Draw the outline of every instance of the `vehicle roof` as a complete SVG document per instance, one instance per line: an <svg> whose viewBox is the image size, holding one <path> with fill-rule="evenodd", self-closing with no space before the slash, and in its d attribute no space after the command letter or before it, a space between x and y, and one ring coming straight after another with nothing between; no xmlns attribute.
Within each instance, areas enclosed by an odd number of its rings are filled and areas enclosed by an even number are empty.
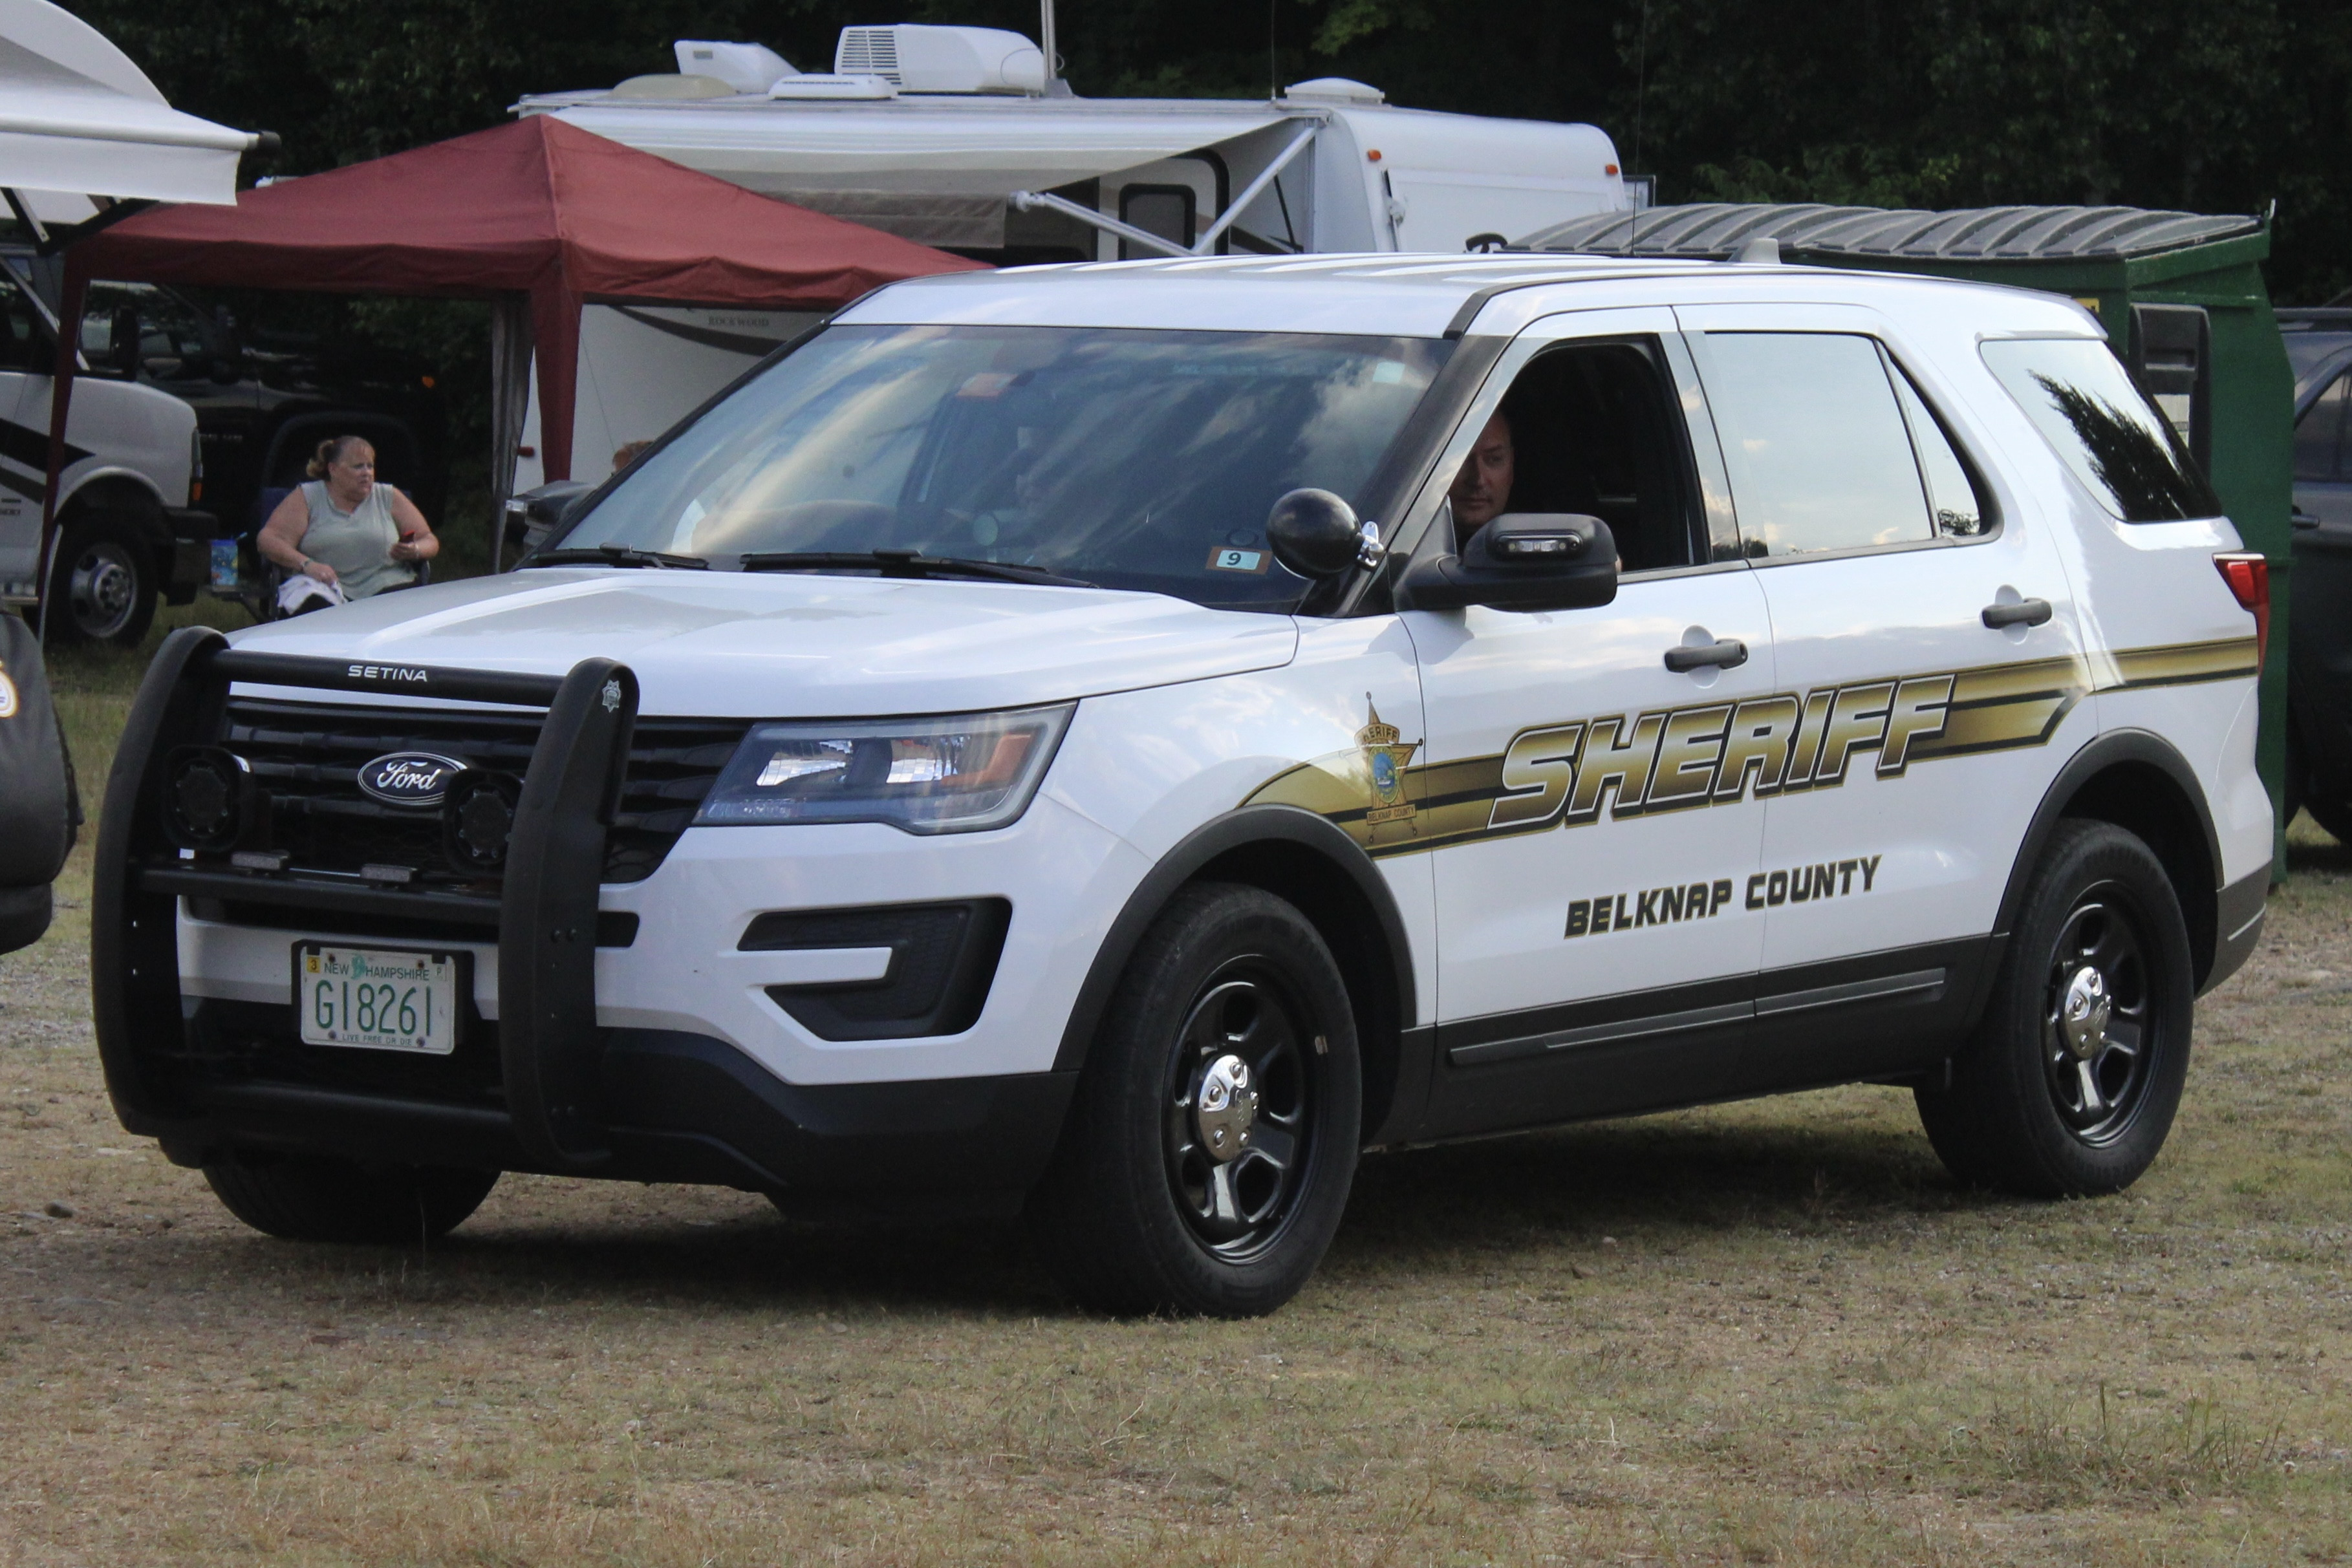
<svg viewBox="0 0 2352 1568"><path fill-rule="evenodd" d="M1632 254L1700 258L1730 256L1750 240L1770 238L1788 255L1973 261L2074 260L2148 256L2261 231L2262 218L2113 206L2012 206L1931 211L1801 204L1697 204L1649 209L1637 214L1585 216L1547 228L1517 243L1535 251L1619 250Z"/></svg>
<svg viewBox="0 0 2352 1568"><path fill-rule="evenodd" d="M2295 382L2294 402L2298 415L2352 359L2352 308L2280 308L2275 313Z"/></svg>
<svg viewBox="0 0 2352 1568"><path fill-rule="evenodd" d="M1872 271L1606 256L1373 254L1269 257L1236 256L1042 266L911 279L868 295L837 318L848 323L1078 326L1301 332L1438 338L1472 330L1509 332L1533 315L1563 309L1768 300L1812 303L1866 303L1897 313L1928 311L1944 316L1961 306L1980 327L2000 330L2095 329L2078 307L2050 294L1998 286Z"/></svg>

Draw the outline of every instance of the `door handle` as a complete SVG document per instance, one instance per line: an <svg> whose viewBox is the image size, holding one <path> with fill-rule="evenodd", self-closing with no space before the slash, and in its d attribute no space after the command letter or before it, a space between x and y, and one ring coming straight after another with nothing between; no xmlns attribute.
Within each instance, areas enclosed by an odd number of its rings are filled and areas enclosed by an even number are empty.
<svg viewBox="0 0 2352 1568"><path fill-rule="evenodd" d="M2045 599L2031 598L2013 603L1997 603L1985 607L1980 613L1981 622L1989 629L2000 629L2017 624L2037 626L2049 622L2053 614L2052 605Z"/></svg>
<svg viewBox="0 0 2352 1568"><path fill-rule="evenodd" d="M1747 645L1738 639L1725 639L1707 645L1680 645L1668 649L1664 655L1665 667L1671 672L1686 673L1706 667L1734 668L1745 664L1748 655Z"/></svg>

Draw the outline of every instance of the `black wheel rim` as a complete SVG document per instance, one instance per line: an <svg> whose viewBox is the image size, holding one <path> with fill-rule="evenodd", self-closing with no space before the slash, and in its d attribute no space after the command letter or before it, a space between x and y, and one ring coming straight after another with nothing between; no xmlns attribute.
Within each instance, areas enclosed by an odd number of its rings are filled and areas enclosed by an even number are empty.
<svg viewBox="0 0 2352 1568"><path fill-rule="evenodd" d="M110 540L90 545L72 562L68 587L69 611L77 629L87 637L100 641L119 633L128 623L137 605L138 570L123 546Z"/></svg>
<svg viewBox="0 0 2352 1568"><path fill-rule="evenodd" d="M1242 959L1225 965L1202 986L1178 1030L1166 1082L1163 1147L1171 1198L1196 1241L1222 1260L1238 1263L1261 1255L1278 1239L1300 1206L1320 1100L1316 1033L1294 990L1262 959Z"/></svg>
<svg viewBox="0 0 2352 1568"><path fill-rule="evenodd" d="M2160 1032L2147 943L2137 914L2109 887L2084 893L2064 921L2054 946L2045 984L2041 1041L2045 1081L2061 1121L2078 1140L2095 1146L2112 1143L2130 1126L2145 1103Z"/></svg>

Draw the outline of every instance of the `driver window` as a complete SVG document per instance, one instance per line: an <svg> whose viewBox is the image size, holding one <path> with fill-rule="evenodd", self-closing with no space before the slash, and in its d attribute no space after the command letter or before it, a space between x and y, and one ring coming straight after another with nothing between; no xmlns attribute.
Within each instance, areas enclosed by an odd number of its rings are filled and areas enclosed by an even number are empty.
<svg viewBox="0 0 2352 1568"><path fill-rule="evenodd" d="M52 369L51 357L31 304L12 283L0 282L0 370L45 372Z"/></svg>
<svg viewBox="0 0 2352 1568"><path fill-rule="evenodd" d="M1685 440L1660 350L1651 339L1570 344L1546 350L1521 371L1449 491L1459 549L1490 518L1504 512L1571 513L1597 517L1610 527L1623 572L1689 567L1706 559Z"/></svg>

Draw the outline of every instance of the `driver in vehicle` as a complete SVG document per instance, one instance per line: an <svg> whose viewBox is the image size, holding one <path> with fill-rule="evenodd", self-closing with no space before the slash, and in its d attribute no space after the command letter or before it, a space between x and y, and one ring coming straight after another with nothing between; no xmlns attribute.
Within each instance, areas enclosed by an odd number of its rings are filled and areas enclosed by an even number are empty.
<svg viewBox="0 0 2352 1568"><path fill-rule="evenodd" d="M1510 415L1499 410L1491 417L1477 439L1448 492L1456 530L1456 549L1465 548L1476 532L1494 517L1507 511L1516 473L1516 459Z"/></svg>

